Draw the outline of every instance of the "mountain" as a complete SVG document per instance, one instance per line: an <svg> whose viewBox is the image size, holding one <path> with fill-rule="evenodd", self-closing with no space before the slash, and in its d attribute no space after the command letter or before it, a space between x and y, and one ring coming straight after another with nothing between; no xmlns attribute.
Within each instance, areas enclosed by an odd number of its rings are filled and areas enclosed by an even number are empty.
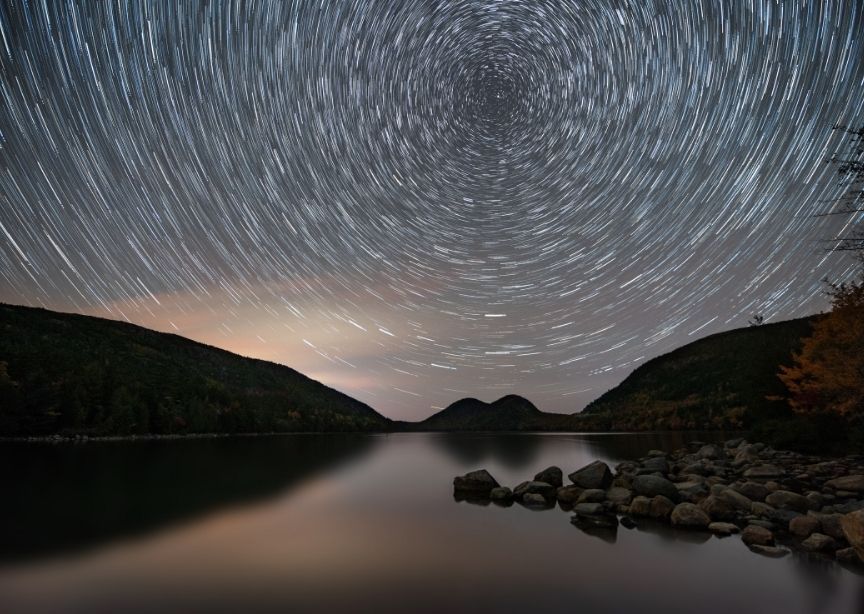
<svg viewBox="0 0 864 614"><path fill-rule="evenodd" d="M549 422L568 417L541 412L528 400L517 395L507 395L491 403L487 403L474 398L466 398L458 400L439 412L420 422L412 425L414 430L427 431L500 431L545 430L551 428Z"/></svg>
<svg viewBox="0 0 864 614"><path fill-rule="evenodd" d="M743 328L708 336L647 362L635 370L619 385L588 405L578 417L584 428L618 430L748 428L767 420L783 420L793 417L785 402L770 399L785 396L785 388L777 376L779 366L791 364L793 352L800 349L802 339L810 334L812 324L818 316Z"/></svg>
<svg viewBox="0 0 864 614"><path fill-rule="evenodd" d="M101 435L323 431L390 430L392 423L370 407L282 365L244 357L172 334L157 332L123 322L28 307L0 304L0 436Z"/></svg>

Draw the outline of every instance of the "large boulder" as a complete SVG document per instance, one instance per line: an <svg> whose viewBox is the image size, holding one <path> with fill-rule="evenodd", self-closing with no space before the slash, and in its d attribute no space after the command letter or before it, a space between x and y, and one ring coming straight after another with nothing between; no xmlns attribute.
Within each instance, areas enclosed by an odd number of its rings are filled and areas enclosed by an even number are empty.
<svg viewBox="0 0 864 614"><path fill-rule="evenodd" d="M594 461L588 465L570 474L568 477L575 485L585 489L605 489L612 485L613 475L607 464L601 461Z"/></svg>
<svg viewBox="0 0 864 614"><path fill-rule="evenodd" d="M859 510L847 514L842 517L840 521L845 536L850 545L855 548L862 561L864 561L864 510Z"/></svg>
<svg viewBox="0 0 864 614"><path fill-rule="evenodd" d="M649 497L660 495L664 496L673 501L677 501L679 497L678 490L672 482L662 477L651 475L639 475L634 478L633 483L633 489L637 494Z"/></svg>
<svg viewBox="0 0 864 614"><path fill-rule="evenodd" d="M549 484L554 487L558 488L563 486L563 472L558 466L551 466L536 474L533 481L543 482Z"/></svg>
<svg viewBox="0 0 864 614"><path fill-rule="evenodd" d="M860 492L864 492L864 475L850 475L837 478L827 481L826 485L838 490L845 491Z"/></svg>
<svg viewBox="0 0 864 614"><path fill-rule="evenodd" d="M777 509L786 510L790 510L801 513L806 513L809 507L809 502L805 496L789 491L780 490L770 493L766 498L766 503Z"/></svg>
<svg viewBox="0 0 864 614"><path fill-rule="evenodd" d="M462 476L457 476L454 480L454 489L457 494L476 497L488 497L493 489L500 486L487 470L483 469L470 472Z"/></svg>
<svg viewBox="0 0 864 614"><path fill-rule="evenodd" d="M671 521L674 526L700 529L707 528L711 521L707 514L696 505L688 502L677 504L671 513Z"/></svg>

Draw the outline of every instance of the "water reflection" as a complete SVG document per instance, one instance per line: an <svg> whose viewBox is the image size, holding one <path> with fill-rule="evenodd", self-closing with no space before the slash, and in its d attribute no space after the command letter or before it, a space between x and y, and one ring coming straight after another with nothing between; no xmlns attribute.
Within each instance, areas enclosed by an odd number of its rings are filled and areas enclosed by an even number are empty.
<svg viewBox="0 0 864 614"><path fill-rule="evenodd" d="M359 462L375 441L367 435L298 435L281 437L231 438L160 441L108 442L82 444L20 444L0 446L0 472L6 504L0 506L0 561L12 561L94 546L113 539L146 533L224 508L271 497L318 472L325 471L343 462Z"/></svg>

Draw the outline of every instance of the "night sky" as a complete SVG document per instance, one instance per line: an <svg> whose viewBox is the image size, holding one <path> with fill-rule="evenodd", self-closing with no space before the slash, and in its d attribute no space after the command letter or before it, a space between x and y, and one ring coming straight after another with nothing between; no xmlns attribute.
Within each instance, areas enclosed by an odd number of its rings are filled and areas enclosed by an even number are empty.
<svg viewBox="0 0 864 614"><path fill-rule="evenodd" d="M841 143L831 125L864 120L864 0L626 1L163 0L0 0L0 301L122 319L288 365L366 402L391 418L419 419L465 395L491 400L508 393L522 394L546 411L576 412L647 359L714 332L743 326L757 312L769 322L824 310L823 279L847 280L856 268L852 257L827 253L821 240L842 234L846 216L811 217L839 193L835 169L823 162Z"/></svg>

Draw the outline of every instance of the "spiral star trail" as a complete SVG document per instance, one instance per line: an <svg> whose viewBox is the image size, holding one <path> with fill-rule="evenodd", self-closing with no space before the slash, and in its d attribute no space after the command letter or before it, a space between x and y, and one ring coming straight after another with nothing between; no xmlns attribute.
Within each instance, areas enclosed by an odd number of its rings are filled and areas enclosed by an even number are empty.
<svg viewBox="0 0 864 614"><path fill-rule="evenodd" d="M122 319L294 367L372 405L392 418L418 419L464 395L491 400L509 392L525 395L546 411L573 412L624 378L638 364L699 337L744 325L755 312L772 322L825 309L822 279L846 280L855 271L852 258L827 254L820 240L840 235L855 219L812 216L839 194L834 169L823 161L841 145L831 125L864 119L864 3L857 1L483 1L305 0L119 1L3 0L0 11L0 300Z"/></svg>

